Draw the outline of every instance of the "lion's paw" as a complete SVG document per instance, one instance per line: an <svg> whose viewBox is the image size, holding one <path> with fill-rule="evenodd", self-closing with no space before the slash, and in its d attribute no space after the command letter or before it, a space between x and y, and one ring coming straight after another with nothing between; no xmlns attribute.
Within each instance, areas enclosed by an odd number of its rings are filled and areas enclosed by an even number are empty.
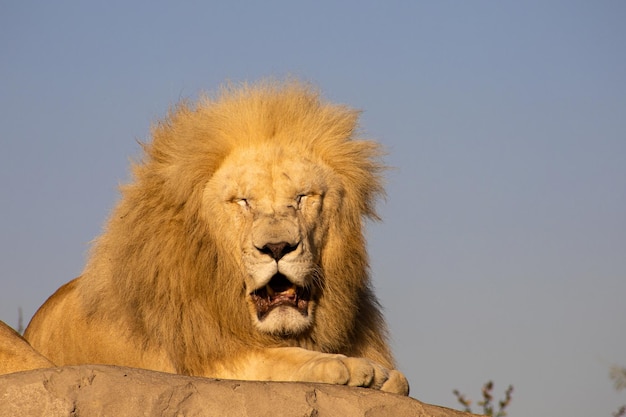
<svg viewBox="0 0 626 417"><path fill-rule="evenodd" d="M407 380L402 373L396 370L390 370L368 359L360 358L347 357L343 355L326 355L310 360L300 369L302 381L326 383L371 388L403 395L408 395L409 388Z"/></svg>
<svg viewBox="0 0 626 417"><path fill-rule="evenodd" d="M399 371L394 369L389 371L389 376L387 380L382 384L381 390L402 395L409 395L409 384L407 379L404 374Z"/></svg>

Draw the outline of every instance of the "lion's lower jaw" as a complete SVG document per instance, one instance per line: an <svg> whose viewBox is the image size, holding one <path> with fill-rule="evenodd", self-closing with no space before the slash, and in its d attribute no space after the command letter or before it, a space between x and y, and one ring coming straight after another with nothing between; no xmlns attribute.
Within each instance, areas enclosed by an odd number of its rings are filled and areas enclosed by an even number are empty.
<svg viewBox="0 0 626 417"><path fill-rule="evenodd" d="M274 335L283 336L296 336L301 334L308 330L313 324L313 318L311 314L304 315L295 308L287 306L279 306L268 312L262 320L254 317L254 323L256 328L261 332Z"/></svg>

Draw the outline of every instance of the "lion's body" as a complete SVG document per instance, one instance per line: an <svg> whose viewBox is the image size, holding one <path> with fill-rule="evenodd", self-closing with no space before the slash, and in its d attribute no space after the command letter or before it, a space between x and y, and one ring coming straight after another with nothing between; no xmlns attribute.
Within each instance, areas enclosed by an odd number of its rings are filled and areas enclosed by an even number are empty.
<svg viewBox="0 0 626 417"><path fill-rule="evenodd" d="M25 339L18 333L3 322L0 321L0 375L16 372L42 368L54 367L54 364L33 349Z"/></svg>
<svg viewBox="0 0 626 417"><path fill-rule="evenodd" d="M369 282L363 223L365 216L374 216L373 201L382 190L378 146L372 142L355 140L357 113L347 108L321 102L316 94L298 83L268 84L225 91L217 100L204 100L194 108L182 104L154 129L152 143L145 145L145 159L134 167L134 182L122 189L122 199L113 212L101 237L96 241L83 275L60 289L36 314L24 335L34 347L57 364L108 363L195 375L240 379L301 380L369 386L406 394L408 387L405 379L395 368L387 343L385 326Z"/></svg>

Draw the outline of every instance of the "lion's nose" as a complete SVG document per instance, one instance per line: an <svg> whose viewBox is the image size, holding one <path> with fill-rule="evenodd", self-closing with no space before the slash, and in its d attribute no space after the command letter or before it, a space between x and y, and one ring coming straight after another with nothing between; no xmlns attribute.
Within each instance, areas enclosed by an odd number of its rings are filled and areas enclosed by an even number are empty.
<svg viewBox="0 0 626 417"><path fill-rule="evenodd" d="M266 245L259 249L262 253L270 255L273 259L277 261L279 260L288 253L296 249L297 245L292 245L286 242L281 242L277 243L267 243Z"/></svg>

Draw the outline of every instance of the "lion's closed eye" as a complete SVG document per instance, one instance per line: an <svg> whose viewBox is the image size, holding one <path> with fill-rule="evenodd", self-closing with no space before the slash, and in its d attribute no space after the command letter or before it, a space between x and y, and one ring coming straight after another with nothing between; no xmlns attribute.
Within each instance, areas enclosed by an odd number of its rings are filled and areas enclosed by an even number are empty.
<svg viewBox="0 0 626 417"><path fill-rule="evenodd" d="M238 197L236 197L229 200L228 201L236 204L242 208L247 210L250 209L250 203L248 199L246 198Z"/></svg>
<svg viewBox="0 0 626 417"><path fill-rule="evenodd" d="M295 207L297 210L301 210L304 204L305 204L308 197L308 195L306 194L300 194L296 196L295 201Z"/></svg>

